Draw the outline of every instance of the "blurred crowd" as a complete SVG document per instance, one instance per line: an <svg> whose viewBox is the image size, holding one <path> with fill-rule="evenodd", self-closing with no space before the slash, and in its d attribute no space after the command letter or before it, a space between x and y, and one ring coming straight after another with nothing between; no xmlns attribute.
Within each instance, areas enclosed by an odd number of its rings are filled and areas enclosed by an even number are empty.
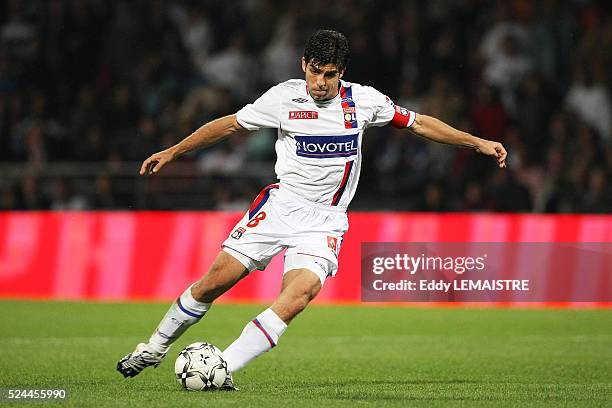
<svg viewBox="0 0 612 408"><path fill-rule="evenodd" d="M365 132L362 179L353 209L388 209L425 211L610 212L612 205L611 173L612 169L612 18L608 1L568 0L431 0L425 1L311 0L307 2L267 0L222 1L104 0L5 0L0 11L0 173L0 209L105 209L165 207L136 197L138 179L116 171L125 163L138 163L152 153L173 144L207 121L234 112L277 82L303 76L299 63L306 38L317 28L332 28L346 33L353 53L344 79L376 87L400 105L439 118L460 129L504 143L509 152L508 171L497 170L493 161L470 151L424 142L409 134L386 127ZM243 208L263 184L247 180L258 175L240 173L251 164L273 163L275 131L264 131L237 137L181 159L197 178L215 173L214 183L158 184L156 194L181 194L183 200L171 208ZM79 178L79 164L99 164L89 179ZM73 163L63 175L53 165Z"/></svg>

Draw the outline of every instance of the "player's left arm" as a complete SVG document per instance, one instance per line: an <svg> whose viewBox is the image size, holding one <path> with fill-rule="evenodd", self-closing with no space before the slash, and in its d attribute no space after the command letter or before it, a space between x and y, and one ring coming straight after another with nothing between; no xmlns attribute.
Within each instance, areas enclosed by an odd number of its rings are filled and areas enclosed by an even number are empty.
<svg viewBox="0 0 612 408"><path fill-rule="evenodd" d="M495 158L500 168L506 167L505 161L507 156L507 152L501 143L480 138L454 128L440 120L430 116L420 114L416 114L414 121L408 129L413 133L424 138L441 143L472 148L478 152Z"/></svg>

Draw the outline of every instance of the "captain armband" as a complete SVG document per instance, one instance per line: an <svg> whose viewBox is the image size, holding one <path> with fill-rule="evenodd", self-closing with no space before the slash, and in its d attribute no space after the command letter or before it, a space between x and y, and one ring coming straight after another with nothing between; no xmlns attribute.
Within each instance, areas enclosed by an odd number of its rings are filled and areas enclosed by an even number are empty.
<svg viewBox="0 0 612 408"><path fill-rule="evenodd" d="M394 107L395 111L394 115L390 123L393 127L402 129L403 128L409 128L414 122L416 117L416 113L405 108L395 105Z"/></svg>

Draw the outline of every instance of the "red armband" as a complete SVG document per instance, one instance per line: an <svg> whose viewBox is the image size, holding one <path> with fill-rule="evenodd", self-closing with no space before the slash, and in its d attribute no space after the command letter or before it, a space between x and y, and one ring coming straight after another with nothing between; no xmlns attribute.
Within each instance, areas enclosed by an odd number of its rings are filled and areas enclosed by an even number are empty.
<svg viewBox="0 0 612 408"><path fill-rule="evenodd" d="M409 110L405 108L395 105L395 112L393 118L390 122L391 126L398 128L407 128L411 126L414 122L416 116L415 112Z"/></svg>

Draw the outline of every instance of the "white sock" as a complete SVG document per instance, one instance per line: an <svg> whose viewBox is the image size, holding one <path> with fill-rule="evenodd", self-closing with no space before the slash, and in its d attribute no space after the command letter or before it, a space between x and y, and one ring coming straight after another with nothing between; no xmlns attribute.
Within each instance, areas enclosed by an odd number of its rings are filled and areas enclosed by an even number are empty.
<svg viewBox="0 0 612 408"><path fill-rule="evenodd" d="M196 301L191 294L191 285L171 306L151 337L148 344L152 349L160 353L166 353L172 343L178 339L190 326L198 322L210 308L211 304Z"/></svg>
<svg viewBox="0 0 612 408"><path fill-rule="evenodd" d="M280 337L288 326L269 308L268 308L245 326L241 334L223 353L230 372L238 371L255 358L269 350L277 344Z"/></svg>

